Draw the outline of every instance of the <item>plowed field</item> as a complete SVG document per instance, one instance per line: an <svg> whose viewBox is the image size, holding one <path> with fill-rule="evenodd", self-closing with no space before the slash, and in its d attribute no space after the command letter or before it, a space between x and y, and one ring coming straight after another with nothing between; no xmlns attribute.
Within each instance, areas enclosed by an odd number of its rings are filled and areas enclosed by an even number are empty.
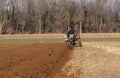
<svg viewBox="0 0 120 78"><path fill-rule="evenodd" d="M32 43L30 44L0 44L0 78L53 78L56 73L59 73L61 68L63 67L66 62L70 59L69 57L70 53L70 49L68 49L64 43Z"/></svg>

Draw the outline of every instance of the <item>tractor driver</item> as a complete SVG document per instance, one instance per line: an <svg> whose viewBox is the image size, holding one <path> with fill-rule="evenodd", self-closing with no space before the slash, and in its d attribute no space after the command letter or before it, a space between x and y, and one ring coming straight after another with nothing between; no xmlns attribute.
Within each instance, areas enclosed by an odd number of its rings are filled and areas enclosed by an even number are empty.
<svg viewBox="0 0 120 78"><path fill-rule="evenodd" d="M70 35L73 35L75 38L75 32L74 28L70 28L67 32L67 36L69 39Z"/></svg>

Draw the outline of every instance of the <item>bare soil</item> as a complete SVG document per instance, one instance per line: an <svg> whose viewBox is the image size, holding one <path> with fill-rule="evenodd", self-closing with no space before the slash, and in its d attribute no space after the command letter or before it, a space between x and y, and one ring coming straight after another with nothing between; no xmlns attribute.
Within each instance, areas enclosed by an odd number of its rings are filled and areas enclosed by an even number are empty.
<svg viewBox="0 0 120 78"><path fill-rule="evenodd" d="M71 52L70 52L71 50L67 48L65 44L63 43L34 43L32 44L0 44L0 78L53 78L56 74L56 73L60 72L60 70L64 65L70 58L69 56Z"/></svg>
<svg viewBox="0 0 120 78"><path fill-rule="evenodd" d="M74 48L74 49L71 55L71 59L67 62L63 68L61 69L62 73L58 73L55 78L120 78L120 43L118 42L90 42L92 43L85 42L87 43L83 43L83 47L79 48Z"/></svg>

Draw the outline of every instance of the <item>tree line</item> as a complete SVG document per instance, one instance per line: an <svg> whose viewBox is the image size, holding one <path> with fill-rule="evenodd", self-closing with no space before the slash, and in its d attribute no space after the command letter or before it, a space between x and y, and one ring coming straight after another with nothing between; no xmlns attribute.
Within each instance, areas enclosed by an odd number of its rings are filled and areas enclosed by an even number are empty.
<svg viewBox="0 0 120 78"><path fill-rule="evenodd" d="M109 0L90 0L92 1L82 0L79 1L71 0L30 0L0 0L0 34L22 34L27 33L31 34L36 33L63 33L67 31L70 27L74 27L75 30L79 32L90 33L90 32L94 33L95 32L100 33L104 32L108 33L115 32L120 32L120 1L118 0L110 2Z"/></svg>

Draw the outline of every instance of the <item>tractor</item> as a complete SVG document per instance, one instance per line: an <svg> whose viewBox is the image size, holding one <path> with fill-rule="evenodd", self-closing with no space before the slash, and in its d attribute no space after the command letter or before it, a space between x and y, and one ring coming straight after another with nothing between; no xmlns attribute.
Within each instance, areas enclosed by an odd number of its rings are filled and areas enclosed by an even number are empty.
<svg viewBox="0 0 120 78"><path fill-rule="evenodd" d="M71 36L67 37L66 33L64 36L65 42L67 46L67 47L72 49L74 47L82 47L81 38L80 40L80 35L75 36L74 34L70 34L70 35Z"/></svg>

